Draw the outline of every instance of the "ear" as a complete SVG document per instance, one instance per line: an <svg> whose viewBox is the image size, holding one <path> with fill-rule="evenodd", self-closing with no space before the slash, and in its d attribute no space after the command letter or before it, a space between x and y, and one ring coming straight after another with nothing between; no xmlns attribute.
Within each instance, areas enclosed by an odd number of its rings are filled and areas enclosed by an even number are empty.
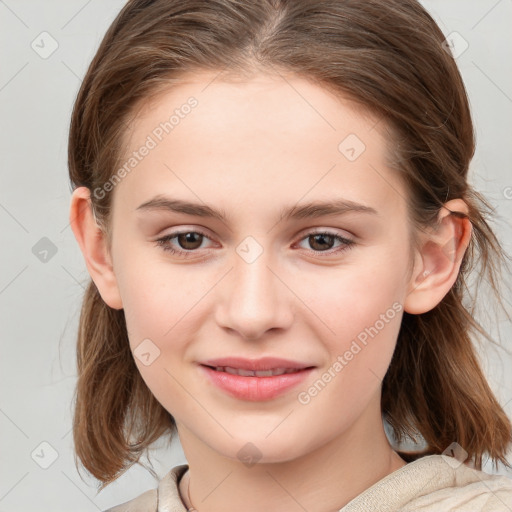
<svg viewBox="0 0 512 512"><path fill-rule="evenodd" d="M472 231L471 221L467 218L468 210L466 203L460 198L446 202L439 212L437 225L426 233L421 235L422 239L420 249L416 252L414 266L409 285L409 289L404 304L404 311L413 314L422 314L434 308L450 290L457 279L462 259L469 243Z"/></svg>
<svg viewBox="0 0 512 512"><path fill-rule="evenodd" d="M107 305L115 309L122 309L122 303L113 268L111 256L107 246L107 239L105 233L99 226L94 215L90 198L90 190L86 187L78 187L72 193L69 219L72 230L83 254L88 271L98 289L101 296Z"/></svg>

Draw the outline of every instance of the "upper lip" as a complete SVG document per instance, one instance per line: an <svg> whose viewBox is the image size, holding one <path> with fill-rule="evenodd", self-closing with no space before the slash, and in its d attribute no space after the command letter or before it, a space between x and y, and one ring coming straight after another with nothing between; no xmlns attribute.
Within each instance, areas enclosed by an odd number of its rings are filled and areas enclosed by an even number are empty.
<svg viewBox="0 0 512 512"><path fill-rule="evenodd" d="M200 364L213 367L229 367L239 369L256 371L260 371L285 368L283 369L303 369L312 367L313 365L296 361L274 357L265 357L258 359L249 359L238 357L226 357L228 358L209 359L211 360L202 361Z"/></svg>

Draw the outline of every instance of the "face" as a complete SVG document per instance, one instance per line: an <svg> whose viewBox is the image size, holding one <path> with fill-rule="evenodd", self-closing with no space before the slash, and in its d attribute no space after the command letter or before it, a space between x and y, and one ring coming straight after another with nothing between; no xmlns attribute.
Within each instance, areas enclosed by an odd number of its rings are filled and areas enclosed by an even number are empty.
<svg viewBox="0 0 512 512"><path fill-rule="evenodd" d="M262 462L288 461L353 432L356 426L368 435L380 414L381 384L394 350L408 288L409 232L404 187L392 170L386 167L386 140L376 119L362 114L355 105L306 80L259 75L241 82L213 80L215 74L198 74L152 100L137 115L126 138L125 175L113 191L112 260L136 365L152 393L177 421L180 436L184 433L231 459L249 442L257 448ZM232 356L252 361L271 356L287 360L272 367L301 366L308 369L277 377L239 376L206 368L203 363Z"/></svg>

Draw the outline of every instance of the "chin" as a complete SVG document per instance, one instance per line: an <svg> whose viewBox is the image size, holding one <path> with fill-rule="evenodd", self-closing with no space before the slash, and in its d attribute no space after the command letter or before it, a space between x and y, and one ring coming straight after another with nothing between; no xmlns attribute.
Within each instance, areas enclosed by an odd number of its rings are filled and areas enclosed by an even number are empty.
<svg viewBox="0 0 512 512"><path fill-rule="evenodd" d="M219 454L232 460L240 462L249 468L257 464L267 464L284 463L289 462L301 457L305 454L305 443L298 440L291 439L288 435L286 439L275 434L274 439L265 438L266 434L259 436L249 436L247 435L228 440L228 445L219 446L211 445ZM301 447L300 451L296 448Z"/></svg>

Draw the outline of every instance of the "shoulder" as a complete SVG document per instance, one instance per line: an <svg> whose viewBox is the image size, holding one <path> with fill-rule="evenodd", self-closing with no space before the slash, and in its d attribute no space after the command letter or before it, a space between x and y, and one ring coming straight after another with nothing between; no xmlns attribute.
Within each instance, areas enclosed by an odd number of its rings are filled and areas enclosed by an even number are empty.
<svg viewBox="0 0 512 512"><path fill-rule="evenodd" d="M185 509L180 497L178 485L180 479L189 467L185 464L175 467L160 480L157 488L149 490L130 500L106 510L103 512L158 512L158 510L170 510L178 512Z"/></svg>
<svg viewBox="0 0 512 512"><path fill-rule="evenodd" d="M474 469L463 464L459 466L455 464L453 466L443 467L437 485L428 493L424 495L419 495L410 502L403 510L408 511L455 510L478 512L510 512L512 508L512 479L504 476L490 474Z"/></svg>
<svg viewBox="0 0 512 512"><path fill-rule="evenodd" d="M157 512L158 500L157 493L157 489L151 489L132 499L124 503L105 510L104 512Z"/></svg>
<svg viewBox="0 0 512 512"><path fill-rule="evenodd" d="M393 512L437 512L446 511L481 512L510 512L512 508L512 479L504 476L492 475L469 467L453 458L440 455L433 455L420 458L395 471L366 490L341 509L344 512L360 512L368 510L375 510Z"/></svg>

